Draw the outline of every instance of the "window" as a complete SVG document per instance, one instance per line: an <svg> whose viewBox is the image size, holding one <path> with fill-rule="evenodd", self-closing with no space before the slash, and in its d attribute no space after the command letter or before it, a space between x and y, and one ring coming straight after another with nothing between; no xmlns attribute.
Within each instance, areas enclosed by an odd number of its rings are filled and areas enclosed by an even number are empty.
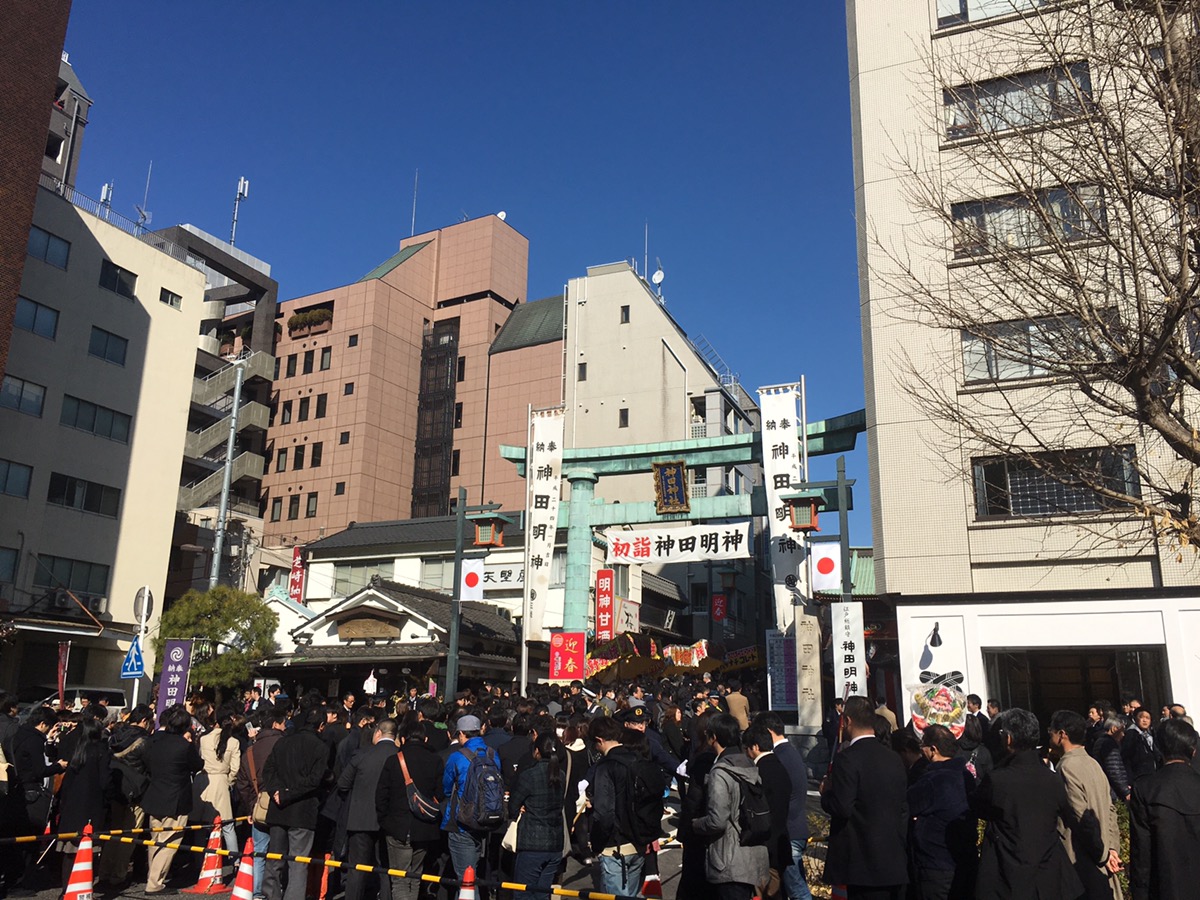
<svg viewBox="0 0 1200 900"><path fill-rule="evenodd" d="M124 367L126 360L128 341L124 338L93 325L88 350L89 355L102 359L110 363Z"/></svg>
<svg viewBox="0 0 1200 900"><path fill-rule="evenodd" d="M359 335L355 334L351 334L348 339L348 347L357 347L359 340Z"/></svg>
<svg viewBox="0 0 1200 900"><path fill-rule="evenodd" d="M316 468L321 466L323 453L323 442L318 442L311 445L310 460L310 468Z"/></svg>
<svg viewBox="0 0 1200 900"><path fill-rule="evenodd" d="M54 309L24 297L18 297L14 322L14 326L50 340L55 340L59 313Z"/></svg>
<svg viewBox="0 0 1200 900"><path fill-rule="evenodd" d="M331 347L326 347L321 349L320 363L319 367L322 372L331 368Z"/></svg>
<svg viewBox="0 0 1200 900"><path fill-rule="evenodd" d="M354 382L349 383L345 383L343 392L345 396L354 395Z"/></svg>
<svg viewBox="0 0 1200 900"><path fill-rule="evenodd" d="M327 402L328 396L325 392L321 394L317 395L316 402L315 418L320 419L325 417L327 412Z"/></svg>
<svg viewBox="0 0 1200 900"><path fill-rule="evenodd" d="M463 406L462 402L456 402L454 408L454 428L457 429L462 427L463 421Z"/></svg>
<svg viewBox="0 0 1200 900"><path fill-rule="evenodd" d="M627 599L629 598L629 583L630 567L626 564L618 564L613 566L614 574L614 592L615 596Z"/></svg>
<svg viewBox="0 0 1200 900"><path fill-rule="evenodd" d="M12 583L15 581L17 557L17 550L10 548L0 548L0 583Z"/></svg>
<svg viewBox="0 0 1200 900"><path fill-rule="evenodd" d="M297 371L297 354L289 354L287 358L286 367L286 376L290 378L295 376Z"/></svg>
<svg viewBox="0 0 1200 900"><path fill-rule="evenodd" d="M587 382L587 362L582 362L578 364L577 375L577 381L582 382Z"/></svg>
<svg viewBox="0 0 1200 900"><path fill-rule="evenodd" d="M282 516L282 498L273 498L271 503L270 522L277 522L281 520Z"/></svg>
<svg viewBox="0 0 1200 900"><path fill-rule="evenodd" d="M299 400L297 419L300 422L307 421L309 417L311 401L311 398L306 397Z"/></svg>
<svg viewBox="0 0 1200 900"><path fill-rule="evenodd" d="M128 443L131 426L131 416L69 395L64 395L60 424L92 433L99 436L123 443Z"/></svg>
<svg viewBox="0 0 1200 900"><path fill-rule="evenodd" d="M451 589L454 583L453 574L453 557L422 558L421 564L420 587L431 590Z"/></svg>
<svg viewBox="0 0 1200 900"><path fill-rule="evenodd" d="M303 445L297 445L293 451L293 470L299 470L304 468L306 453L306 447Z"/></svg>
<svg viewBox="0 0 1200 900"><path fill-rule="evenodd" d="M307 350L303 356L303 362L302 373L307 375L312 373L314 371L315 357L315 350Z"/></svg>
<svg viewBox="0 0 1200 900"><path fill-rule="evenodd" d="M300 498L298 494L293 496L289 497L288 508L288 513L287 517L289 521L299 519L300 502Z"/></svg>
<svg viewBox="0 0 1200 900"><path fill-rule="evenodd" d="M305 518L312 518L317 515L318 503L318 492L311 492L307 494L306 509Z"/></svg>
<svg viewBox="0 0 1200 900"><path fill-rule="evenodd" d="M274 363L274 371L273 380L277 381L280 377L281 358L276 357Z"/></svg>
<svg viewBox="0 0 1200 900"><path fill-rule="evenodd" d="M284 448L277 451L276 460L276 473L286 471L287 466L288 450Z"/></svg>
<svg viewBox="0 0 1200 900"><path fill-rule="evenodd" d="M12 409L30 415L41 417L43 409L45 396L45 387L10 375L6 375L0 388L0 407Z"/></svg>
<svg viewBox="0 0 1200 900"><path fill-rule="evenodd" d="M118 266L109 260L105 259L101 261L101 271L99 283L100 287L114 292L129 299L135 299L135 293L137 274Z"/></svg>
<svg viewBox="0 0 1200 900"><path fill-rule="evenodd" d="M630 321L630 305L622 305L620 308L620 324L628 324Z"/></svg>
<svg viewBox="0 0 1200 900"><path fill-rule="evenodd" d="M1091 99L1090 73L1086 62L1079 62L1067 67L1060 67L1025 73L947 89L943 92L947 137L953 139L1049 123L1078 116L1084 112Z"/></svg>
<svg viewBox="0 0 1200 900"><path fill-rule="evenodd" d="M348 445L350 442L350 431L342 431L339 436L339 445Z"/></svg>
<svg viewBox="0 0 1200 900"><path fill-rule="evenodd" d="M981 335L973 335L964 330L962 336L964 379L967 383L987 381L1007 381L1048 375L1048 371L1042 363L1047 360L1070 358L1069 345L1081 326L1074 317L1062 317L999 323L985 327Z"/></svg>
<svg viewBox="0 0 1200 900"><path fill-rule="evenodd" d="M1136 497L1140 496L1140 483L1134 463L1133 447L1123 446L1035 454L1028 458L1014 457L973 460L974 486L977 518L1053 515L1092 512L1118 507L1118 502L1097 493L1093 488L1099 487Z"/></svg>
<svg viewBox="0 0 1200 900"><path fill-rule="evenodd" d="M465 381L466 363L466 358L460 355L457 359L457 364L456 381L460 383Z"/></svg>
<svg viewBox="0 0 1200 900"><path fill-rule="evenodd" d="M1043 6L1055 0L937 0L938 27L943 28L963 23L979 21L998 16L1010 15Z"/></svg>
<svg viewBox="0 0 1200 900"><path fill-rule="evenodd" d="M953 204L951 208L955 231L954 258L966 258L991 254L1000 248L1031 249L1052 243L1077 241L1097 237L1105 231L1106 219L1102 188L1092 185L1077 185L1038 191L1034 203L1026 196L1014 195ZM1048 228L1043 223L1043 217L1049 224Z"/></svg>
<svg viewBox="0 0 1200 900"><path fill-rule="evenodd" d="M460 452L457 448L452 451L451 466L451 476L458 476L460 468Z"/></svg>
<svg viewBox="0 0 1200 900"><path fill-rule="evenodd" d="M32 474L32 468L22 464L7 460L0 459L0 493L21 498L27 498Z"/></svg>
<svg viewBox="0 0 1200 900"><path fill-rule="evenodd" d="M346 484L345 482L337 482L335 485L335 496L341 496L345 494Z"/></svg>
<svg viewBox="0 0 1200 900"><path fill-rule="evenodd" d="M76 592L104 596L107 591L109 576L109 566L85 561L38 554L32 583L37 587L50 588L64 587Z"/></svg>
<svg viewBox="0 0 1200 900"><path fill-rule="evenodd" d="M27 250L28 255L64 270L67 268L70 248L70 243L34 225L31 229Z"/></svg>
<svg viewBox="0 0 1200 900"><path fill-rule="evenodd" d="M288 424L292 422L293 414L293 401L287 400L282 403L281 407L280 424Z"/></svg>
<svg viewBox="0 0 1200 900"><path fill-rule="evenodd" d="M51 133L48 137L46 142L44 154L45 156L55 162L60 162L62 150L65 145L65 137Z"/></svg>
<svg viewBox="0 0 1200 900"><path fill-rule="evenodd" d="M333 597L344 597L367 586L374 575L389 580L394 577L395 563L389 559L372 559L370 560L361 560L351 563L335 563Z"/></svg>
<svg viewBox="0 0 1200 900"><path fill-rule="evenodd" d="M115 519L119 512L121 493L120 489L54 472L50 476L47 503L90 512Z"/></svg>
<svg viewBox="0 0 1200 900"><path fill-rule="evenodd" d="M629 412L628 408L619 408L618 427L623 428L627 428L629 424Z"/></svg>
<svg viewBox="0 0 1200 900"><path fill-rule="evenodd" d="M182 301L181 296L163 287L160 292L160 302L169 306L175 309L181 309Z"/></svg>

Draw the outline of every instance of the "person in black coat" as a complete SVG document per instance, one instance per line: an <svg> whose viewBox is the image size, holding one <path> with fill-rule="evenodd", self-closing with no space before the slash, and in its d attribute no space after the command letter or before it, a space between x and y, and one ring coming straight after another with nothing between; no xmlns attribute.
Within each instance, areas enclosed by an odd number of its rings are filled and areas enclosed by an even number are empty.
<svg viewBox="0 0 1200 900"><path fill-rule="evenodd" d="M426 799L433 800L440 794L444 764L440 757L427 746L424 723L414 718L405 722L400 734L401 743L398 751L384 762L379 781L376 803L377 818L386 837L389 867L409 872L412 878L393 878L393 900L405 898L433 898L433 885L415 880L423 873L433 874L437 860L441 857L442 834L439 815L437 821L425 821L414 816L409 803L404 772L405 767L415 787ZM398 758L403 755L404 769Z"/></svg>
<svg viewBox="0 0 1200 900"><path fill-rule="evenodd" d="M160 719L161 730L151 737L144 758L149 781L140 803L149 818L151 827L167 830L155 833L156 846L148 849L148 874L145 893L156 894L166 891L166 879L176 850L164 845L179 842L192 808L192 777L203 765L192 731L192 717L182 705L176 704L165 709Z"/></svg>
<svg viewBox="0 0 1200 900"><path fill-rule="evenodd" d="M1164 757L1162 769L1135 780L1129 805L1130 821L1130 885L1133 900L1192 897L1200 882L1200 855L1195 851L1200 845L1200 776L1191 765L1197 750L1197 731L1181 719L1168 719L1158 727L1157 744Z"/></svg>
<svg viewBox="0 0 1200 900"><path fill-rule="evenodd" d="M899 898L908 880L906 846L908 825L907 782L905 768L898 755L874 737L875 707L866 697L852 696L845 702L843 713L843 741L833 759L830 773L821 783L822 806L831 817L825 875L828 884L846 884L849 900L859 897Z"/></svg>
<svg viewBox="0 0 1200 900"><path fill-rule="evenodd" d="M522 769L515 779L509 802L509 819L519 818L516 839L516 855L512 880L536 889L549 891L563 858L564 836L563 798L565 787L558 741L553 733L539 734L533 746L533 764Z"/></svg>
<svg viewBox="0 0 1200 900"><path fill-rule="evenodd" d="M1069 825L1075 820L1062 779L1044 765L1036 750L1042 731L1034 713L1017 708L1002 711L993 721L990 736L997 760L994 770L982 781L970 800L973 811L987 823L981 850L976 891L977 900L1051 900L1078 898L1084 888L1067 856L1057 829L1060 818Z"/></svg>
<svg viewBox="0 0 1200 900"><path fill-rule="evenodd" d="M973 895L976 864L976 820L969 810L967 786L974 788L974 776L967 772L965 759L957 755L959 748L950 730L942 725L928 725L922 735L922 749L930 763L907 792L911 823L909 841L911 882L915 890L915 900L969 900Z"/></svg>
<svg viewBox="0 0 1200 900"><path fill-rule="evenodd" d="M516 713L511 722L512 739L501 746L497 752L506 790L511 791L517 772L523 761L527 762L532 750L532 741L531 734L533 723L532 716L527 713Z"/></svg>
<svg viewBox="0 0 1200 900"><path fill-rule="evenodd" d="M395 719L383 719L374 725L371 746L354 754L340 774L337 784L338 791L348 795L346 809L346 827L348 835L348 861L351 867L359 865L386 865L387 853L380 829L376 803L381 772L386 761L393 758L397 752ZM377 882L377 876L351 868L346 879L345 900L361 900L368 887L368 882Z"/></svg>
<svg viewBox="0 0 1200 900"><path fill-rule="evenodd" d="M792 781L782 762L774 754L772 737L765 726L756 721L742 736L742 743L747 755L756 765L766 796L770 813L770 833L767 846L770 871L770 880L763 895L768 900L781 897L783 872L793 864L791 843L789 839L788 824L792 791Z"/></svg>
<svg viewBox="0 0 1200 900"><path fill-rule="evenodd" d="M801 752L786 738L783 722L778 713L765 712L755 715L754 723L767 729L773 744L773 753L788 774L791 787L787 827L793 864L783 870L782 877L784 890L790 898L799 898L808 895L809 891L804 871L803 854L808 842L809 832L807 817L809 770Z"/></svg>
<svg viewBox="0 0 1200 900"><path fill-rule="evenodd" d="M58 793L59 805L58 832L63 833L81 832L90 823L95 834L106 830L108 805L114 795L110 752L105 741L105 733L101 723L96 717L84 717L74 731L73 750ZM57 848L62 854L62 883L65 890L79 845L79 838L57 841Z"/></svg>
<svg viewBox="0 0 1200 900"><path fill-rule="evenodd" d="M320 804L320 791L330 773L328 747L320 736L325 723L325 712L320 706L311 706L299 712L295 729L278 741L263 767L260 784L271 796L266 818L270 834L270 852L291 856L307 856L312 849ZM268 860L263 881L263 889L268 900L305 900L307 867L304 863L289 862L286 894L282 891L284 860Z"/></svg>
<svg viewBox="0 0 1200 900"><path fill-rule="evenodd" d="M1121 744L1121 754L1130 782L1134 782L1140 776L1152 773L1158 769L1160 762L1160 755L1154 745L1154 738L1152 732L1152 715L1148 709L1143 708L1134 711L1133 718L1134 725L1126 731L1125 737Z"/></svg>
<svg viewBox="0 0 1200 900"><path fill-rule="evenodd" d="M1124 722L1114 713L1102 722L1103 732L1097 738L1093 746L1092 755L1101 766L1108 780L1113 797L1120 801L1128 801L1130 797L1131 780L1125 766L1121 748L1126 736Z"/></svg>

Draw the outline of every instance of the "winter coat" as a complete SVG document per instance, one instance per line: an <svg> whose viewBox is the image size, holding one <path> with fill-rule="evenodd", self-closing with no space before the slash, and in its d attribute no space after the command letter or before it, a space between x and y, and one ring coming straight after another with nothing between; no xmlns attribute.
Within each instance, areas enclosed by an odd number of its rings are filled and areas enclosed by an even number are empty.
<svg viewBox="0 0 1200 900"><path fill-rule="evenodd" d="M267 812L267 825L311 830L316 828L320 803L320 793L329 773L329 748L312 728L302 726L280 739L266 760L260 778L260 786L272 795ZM279 794L279 803L273 796Z"/></svg>
<svg viewBox="0 0 1200 900"><path fill-rule="evenodd" d="M961 757L938 762L932 762L907 792L907 801L912 822L910 832L910 856L915 871L927 870L953 872L962 864L974 864L976 849L976 818L970 813L966 789L967 779L973 778L965 770L965 761Z"/></svg>
<svg viewBox="0 0 1200 900"><path fill-rule="evenodd" d="M964 766L969 765L975 769L974 775L967 783L968 790L972 791L994 768L994 760L988 748L980 743L968 740L965 735L958 740L959 749L956 757L963 761Z"/></svg>
<svg viewBox="0 0 1200 900"><path fill-rule="evenodd" d="M407 741L385 761L380 775L376 800L376 814L382 830L390 837L403 842L435 842L441 839L440 823L427 823L413 817L408 803L406 783L396 753L403 752L409 774L418 790L428 799L435 800L441 796L444 762L426 744Z"/></svg>
<svg viewBox="0 0 1200 900"><path fill-rule="evenodd" d="M808 768L800 752L788 739L784 739L773 746L773 754L788 774L791 790L788 812L787 830L790 842L799 842L802 846L807 844L809 832L807 818Z"/></svg>
<svg viewBox="0 0 1200 900"><path fill-rule="evenodd" d="M756 886L764 884L769 876L768 848L764 846L741 846L738 820L742 785L761 783L759 773L753 762L743 753L731 750L722 751L706 779L707 801L704 815L693 822L692 827L698 833L714 837L706 853L706 873L710 881L717 883L738 883Z"/></svg>
<svg viewBox="0 0 1200 900"><path fill-rule="evenodd" d="M466 830L459 825L457 819L457 799L461 794L466 783L466 778L470 763L466 755L457 749L449 755L443 772L441 796L446 800L441 827L443 831L465 833ZM500 760L497 752L487 747L480 735L467 740L465 748L475 754L489 754L499 768Z"/></svg>
<svg viewBox="0 0 1200 900"><path fill-rule="evenodd" d="M1200 801L1200 775L1185 763L1171 762L1156 772L1138 779L1135 783L1129 805L1131 834L1130 869L1129 876L1133 900L1148 900L1152 898L1194 898L1200 879Z"/></svg>
<svg viewBox="0 0 1200 900"><path fill-rule="evenodd" d="M242 814L249 814L255 807L259 790L261 790L263 768L276 743L284 736L284 732L271 728L264 728L258 732L252 743L244 750L235 780L235 786ZM255 787L256 781L259 787Z"/></svg>
<svg viewBox="0 0 1200 900"><path fill-rule="evenodd" d="M140 800L149 782L146 760L150 735L145 729L133 725L121 724L114 729L109 739L109 748L112 752L112 767L114 771L114 782L119 794L114 798L122 803L129 802L130 793L141 789L132 798L132 802L140 806Z"/></svg>
<svg viewBox="0 0 1200 900"><path fill-rule="evenodd" d="M45 778L51 775L58 774L63 770L55 762L47 763L45 755L46 735L30 724L21 724L11 738L11 751L8 755L9 762L16 769L17 777L23 790L40 792Z"/></svg>
<svg viewBox="0 0 1200 900"><path fill-rule="evenodd" d="M373 745L354 754L339 776L337 786L339 793L348 794L348 804L346 827L347 831L377 831L380 826L376 807L381 773L387 761L394 758L399 748L394 740L381 740Z"/></svg>
<svg viewBox="0 0 1200 900"><path fill-rule="evenodd" d="M217 752L222 732L221 728L216 728L199 739L200 753L204 769L196 778L194 784L193 817L204 822L211 822L214 816L220 816L223 822L230 822L233 817L231 789L240 769L241 760L240 745L237 739L231 736L226 745L224 755L219 757Z"/></svg>
<svg viewBox="0 0 1200 900"><path fill-rule="evenodd" d="M595 853L627 843L635 843L635 836L632 831L633 807L633 782L632 767L640 757L630 747L618 746L613 748L594 766L589 784L589 791L592 801L592 813L590 833L590 844Z"/></svg>
<svg viewBox="0 0 1200 900"><path fill-rule="evenodd" d="M81 766L76 767L73 760L66 770L58 795L59 809L58 832L80 832L89 821L96 833L106 829L108 806L114 794L110 751L103 741L96 741L86 750L86 757Z"/></svg>
<svg viewBox="0 0 1200 900"><path fill-rule="evenodd" d="M518 852L559 853L563 848L563 784L553 787L549 781L549 760L539 760L532 766L524 769L517 776L509 799L509 817L514 820L519 815L516 846Z"/></svg>
<svg viewBox="0 0 1200 900"><path fill-rule="evenodd" d="M1074 818L1071 822L1060 819L1059 833L1068 857L1085 887L1087 900L1120 900L1122 893L1119 880L1106 869L1109 850L1120 850L1120 835L1117 817L1107 780L1099 764L1080 747L1064 753L1055 770L1063 781Z"/></svg>
<svg viewBox="0 0 1200 900"><path fill-rule="evenodd" d="M1112 735L1105 733L1098 737L1094 746L1092 755L1100 764L1108 780L1112 793L1117 800L1123 801L1129 796L1131 781L1121 753L1121 746Z"/></svg>
<svg viewBox="0 0 1200 900"><path fill-rule="evenodd" d="M192 809L192 777L203 765L196 743L177 733L161 731L151 736L144 757L150 781L140 803L148 816L160 819L189 815Z"/></svg>
<svg viewBox="0 0 1200 900"><path fill-rule="evenodd" d="M793 863L788 826L791 799L792 783L789 774L774 752L767 752L755 757L754 762L765 790L769 808L771 828L767 846L770 868L781 872Z"/></svg>
<svg viewBox="0 0 1200 900"><path fill-rule="evenodd" d="M1132 728L1127 731L1121 746L1121 755L1131 783L1141 776L1152 773L1158 769L1161 761L1159 752L1152 745L1153 741L1152 736L1136 728Z"/></svg>

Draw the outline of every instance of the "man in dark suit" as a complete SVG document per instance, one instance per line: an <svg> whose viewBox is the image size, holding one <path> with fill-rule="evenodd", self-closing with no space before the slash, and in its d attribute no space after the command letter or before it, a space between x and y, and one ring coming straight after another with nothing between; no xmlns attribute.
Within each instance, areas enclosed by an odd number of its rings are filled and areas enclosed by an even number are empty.
<svg viewBox="0 0 1200 900"><path fill-rule="evenodd" d="M1058 832L1059 819L1069 823L1075 819L1061 778L1044 765L1036 749L1043 732L1034 713L1015 707L1002 712L993 720L991 735L998 756L994 770L984 777L969 801L973 812L988 823L981 848L976 891L976 900L1025 900L1029 898L1078 898L1084 888L1068 858Z"/></svg>
<svg viewBox="0 0 1200 900"><path fill-rule="evenodd" d="M401 730L401 747L385 761L379 781L376 803L377 816L386 838L389 867L410 873L411 879L393 878L392 900L412 900L436 897L436 886L414 880L424 873L434 874L439 870L438 861L441 856L442 833L440 827L440 816L434 821L419 819L413 815L408 799L404 768L417 789L426 799L432 800L440 795L444 764L439 755L428 748L423 722L411 722ZM397 755L402 753L404 758L403 770Z"/></svg>
<svg viewBox="0 0 1200 900"><path fill-rule="evenodd" d="M1200 776L1190 764L1196 753L1198 739L1196 729L1181 719L1172 718L1165 721L1158 727L1157 744L1164 758L1163 768L1135 780L1129 805L1131 832L1130 883L1133 899L1192 897L1200 880L1200 855L1195 852L1200 843Z"/></svg>
<svg viewBox="0 0 1200 900"><path fill-rule="evenodd" d="M786 895L792 900L811 900L811 893L804 876L803 853L808 841L809 833L807 819L808 768L800 752L785 736L783 721L777 713L765 712L757 715L754 720L754 725L764 727L770 735L773 753L789 776L790 792L787 827L791 852L792 864L784 869L781 874Z"/></svg>
<svg viewBox="0 0 1200 900"><path fill-rule="evenodd" d="M167 829L155 833L156 844L164 845L178 842L192 808L192 776L202 768L197 741L193 738L191 716L182 705L177 704L166 708L160 719L161 730L150 738L144 759L149 779L141 804L147 815L151 829ZM167 875L176 850L163 846L153 846L148 851L148 875L145 894L165 893Z"/></svg>
<svg viewBox="0 0 1200 900"><path fill-rule="evenodd" d="M788 834L788 825L792 788L791 777L773 751L773 743L770 733L762 723L757 721L742 734L742 741L746 754L756 766L766 795L770 812L770 835L768 841L768 855L770 871L769 882L763 894L764 900L779 900L783 895L782 873L793 864L791 843Z"/></svg>
<svg viewBox="0 0 1200 900"><path fill-rule="evenodd" d="M346 829L348 838L348 861L351 867L362 865L386 865L386 849L379 831L380 826L376 810L376 797L382 770L387 760L393 758L397 751L395 719L384 719L375 724L372 736L372 745L355 753L339 776L337 786L339 793L348 794ZM376 876L351 868L346 879L345 900L362 900L369 880L374 881Z"/></svg>
<svg viewBox="0 0 1200 900"><path fill-rule="evenodd" d="M831 817L825 877L829 884L846 884L848 900L900 900L907 880L906 842L908 825L907 780L904 766L898 755L875 738L875 706L864 696L851 696L846 702L842 713L844 738L832 763L830 774L821 782L822 807Z"/></svg>

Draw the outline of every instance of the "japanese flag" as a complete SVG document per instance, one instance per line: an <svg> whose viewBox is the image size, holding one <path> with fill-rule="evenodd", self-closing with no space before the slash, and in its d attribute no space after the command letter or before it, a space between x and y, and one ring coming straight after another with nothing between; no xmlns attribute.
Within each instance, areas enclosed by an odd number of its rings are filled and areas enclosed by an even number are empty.
<svg viewBox="0 0 1200 900"><path fill-rule="evenodd" d="M841 592L842 586L841 557L841 550L840 543L827 542L813 545L811 550L812 572L812 592Z"/></svg>
<svg viewBox="0 0 1200 900"><path fill-rule="evenodd" d="M484 559L464 559L462 565L462 578L460 586L460 599L466 601L482 601L483 595Z"/></svg>

